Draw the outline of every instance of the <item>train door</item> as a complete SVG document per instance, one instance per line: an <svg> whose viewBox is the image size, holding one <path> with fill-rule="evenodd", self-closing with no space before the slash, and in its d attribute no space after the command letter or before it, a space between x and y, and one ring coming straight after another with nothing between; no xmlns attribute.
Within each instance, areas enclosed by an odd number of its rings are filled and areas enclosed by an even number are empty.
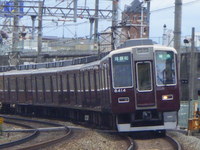
<svg viewBox="0 0 200 150"><path fill-rule="evenodd" d="M152 61L138 61L135 63L136 75L136 95L136 109L144 108L151 108L155 106L156 104L155 100L155 96L153 82L153 78Z"/></svg>

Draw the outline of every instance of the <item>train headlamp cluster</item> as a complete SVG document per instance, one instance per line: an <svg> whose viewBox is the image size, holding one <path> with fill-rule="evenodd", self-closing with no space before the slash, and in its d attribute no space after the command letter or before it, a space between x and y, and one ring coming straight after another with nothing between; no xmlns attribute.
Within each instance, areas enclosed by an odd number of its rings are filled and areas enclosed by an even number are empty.
<svg viewBox="0 0 200 150"><path fill-rule="evenodd" d="M173 100L173 95L171 94L167 95L162 95L162 100Z"/></svg>

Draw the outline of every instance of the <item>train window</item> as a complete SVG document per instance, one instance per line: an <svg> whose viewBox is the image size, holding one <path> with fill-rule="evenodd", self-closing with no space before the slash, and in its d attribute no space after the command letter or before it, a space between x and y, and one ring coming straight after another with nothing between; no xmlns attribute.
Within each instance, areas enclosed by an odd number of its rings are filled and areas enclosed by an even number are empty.
<svg viewBox="0 0 200 150"><path fill-rule="evenodd" d="M35 93L36 89L36 77L34 76L31 78L32 82L31 80L32 84L32 89L31 87L32 91L34 91Z"/></svg>
<svg viewBox="0 0 200 150"><path fill-rule="evenodd" d="M0 77L0 90L3 90L3 77Z"/></svg>
<svg viewBox="0 0 200 150"><path fill-rule="evenodd" d="M57 92L57 82L56 75L53 75L52 78L53 83L52 81L53 84L53 88L54 92Z"/></svg>
<svg viewBox="0 0 200 150"><path fill-rule="evenodd" d="M80 74L78 72L76 77L77 87L77 91L79 92L81 88L80 79Z"/></svg>
<svg viewBox="0 0 200 150"><path fill-rule="evenodd" d="M133 84L132 75L133 77L132 72L132 66L131 57L131 53L127 52L129 53L126 53L116 54L112 56L112 66L113 64L112 68L113 82L114 80L113 85L115 87L131 87Z"/></svg>
<svg viewBox="0 0 200 150"><path fill-rule="evenodd" d="M42 89L44 93L46 92L45 81L45 76L42 76Z"/></svg>
<svg viewBox="0 0 200 150"><path fill-rule="evenodd" d="M9 78L5 78L5 91L8 91L9 89Z"/></svg>
<svg viewBox="0 0 200 150"><path fill-rule="evenodd" d="M170 51L157 51L155 56L156 58L156 79L157 85L171 85L176 84L176 79L175 58L174 52Z"/></svg>
<svg viewBox="0 0 200 150"><path fill-rule="evenodd" d="M60 75L57 75L57 88L59 93L61 90L61 80L60 82L61 78Z"/></svg>
<svg viewBox="0 0 200 150"><path fill-rule="evenodd" d="M76 80L77 75L74 73L73 77L74 79L74 89L76 93L77 91L77 78Z"/></svg>
<svg viewBox="0 0 200 150"><path fill-rule="evenodd" d="M138 62L137 65L137 83L138 81L137 86L139 87L137 87L139 91L151 91L152 89L152 78L151 67L151 63L149 62Z"/></svg>
<svg viewBox="0 0 200 150"><path fill-rule="evenodd" d="M85 92L85 86L84 88L85 83L84 78L84 72L82 70L81 75L81 91L84 92Z"/></svg>
<svg viewBox="0 0 200 150"><path fill-rule="evenodd" d="M42 83L42 77L41 76L37 76L37 87L38 93L40 91L41 93L42 89L42 85L43 81Z"/></svg>
<svg viewBox="0 0 200 150"><path fill-rule="evenodd" d="M63 74L62 77L62 81L63 91L67 91L67 76Z"/></svg>
<svg viewBox="0 0 200 150"><path fill-rule="evenodd" d="M58 80L58 82L59 86L58 86L60 91L63 91L63 86L62 75L59 75Z"/></svg>
<svg viewBox="0 0 200 150"><path fill-rule="evenodd" d="M69 77L70 91L70 92L74 92L74 74L70 74Z"/></svg>
<svg viewBox="0 0 200 150"><path fill-rule="evenodd" d="M99 71L97 69L95 72L96 78L95 76L96 82L96 86L98 92L100 89L100 82Z"/></svg>
<svg viewBox="0 0 200 150"><path fill-rule="evenodd" d="M11 79L10 82L11 83L13 84L10 84L11 91L16 91L16 78L10 78Z"/></svg>
<svg viewBox="0 0 200 150"><path fill-rule="evenodd" d="M101 83L103 84L101 84L103 91L105 88L105 76L103 75L105 75L104 71L105 71L103 67L101 70Z"/></svg>
<svg viewBox="0 0 200 150"><path fill-rule="evenodd" d="M25 86L24 81L24 77L19 77L18 80L17 84L18 82L18 90L23 91L24 91L25 87L23 86Z"/></svg>
<svg viewBox="0 0 200 150"><path fill-rule="evenodd" d="M31 78L29 77L25 77L26 83L26 89L27 91L31 91Z"/></svg>
<svg viewBox="0 0 200 150"><path fill-rule="evenodd" d="M88 77L88 73L89 72L85 71L84 76L84 83L85 91L88 91L89 89L89 85L88 82L89 84Z"/></svg>
<svg viewBox="0 0 200 150"><path fill-rule="evenodd" d="M45 76L44 80L45 88L47 92L50 92L51 88L50 76Z"/></svg>
<svg viewBox="0 0 200 150"><path fill-rule="evenodd" d="M90 73L90 85L91 91L94 91L95 90L95 86L94 75L94 70L91 70Z"/></svg>

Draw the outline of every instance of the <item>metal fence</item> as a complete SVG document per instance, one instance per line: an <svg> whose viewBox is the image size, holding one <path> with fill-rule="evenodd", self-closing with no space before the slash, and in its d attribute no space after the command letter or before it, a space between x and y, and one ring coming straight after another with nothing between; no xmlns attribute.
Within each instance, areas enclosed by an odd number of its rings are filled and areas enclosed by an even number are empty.
<svg viewBox="0 0 200 150"><path fill-rule="evenodd" d="M180 109L178 115L179 120L178 121L178 125L182 128L187 128L188 126L188 120L189 118L193 118L197 116L194 115L196 115L195 113L197 110L197 108L200 108L200 100L194 100L190 101L181 101L181 104ZM190 105L190 109L189 107Z"/></svg>

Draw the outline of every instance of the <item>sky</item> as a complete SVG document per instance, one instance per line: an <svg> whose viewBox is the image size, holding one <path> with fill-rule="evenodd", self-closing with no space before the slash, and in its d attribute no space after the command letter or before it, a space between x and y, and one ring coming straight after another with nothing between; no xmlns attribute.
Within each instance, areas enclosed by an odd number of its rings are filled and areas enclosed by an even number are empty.
<svg viewBox="0 0 200 150"><path fill-rule="evenodd" d="M151 7L151 13L150 30L150 35L151 37L155 37L162 36L163 30L163 25L166 24L168 30L172 30L173 33L174 27L174 7L170 7L173 6L174 6L174 4L175 0L167 0L163 1L159 0L152 0ZM182 37L186 36L191 35L192 29L192 27L195 27L195 31L198 32L200 32L200 26L199 22L200 16L199 12L200 4L200 0L182 0L183 3L182 8ZM164 9L164 8L168 8L169 9Z"/></svg>
<svg viewBox="0 0 200 150"><path fill-rule="evenodd" d="M151 0L151 4L150 27L150 37L157 38L157 37L161 37L163 33L163 26L165 23L169 32L173 32L174 26L174 10L175 0ZM78 36L76 37L84 37L89 36L90 28L89 19L78 19L77 23L71 22L65 22L65 24L62 23L64 22L44 21L43 24L43 35L45 36L72 37ZM195 27L196 31L196 32L200 32L200 26L199 22L200 18L199 10L200 6L200 0L182 0L183 4L182 11L182 36L192 35L191 34L192 27ZM78 6L81 7L85 5L86 4L90 9L94 8L95 4L95 0L78 0ZM99 23L99 32L100 32L111 26L111 21L109 20L100 20ZM111 0L99 0L100 2L100 9L111 9L112 5ZM126 5L130 5L130 3L134 0L120 0L119 11L120 12L124 10L124 6ZM46 0L45 3L47 5L53 6L61 0ZM29 17L29 25L32 26L31 22ZM68 1L72 1L70 0L65 0Z"/></svg>

